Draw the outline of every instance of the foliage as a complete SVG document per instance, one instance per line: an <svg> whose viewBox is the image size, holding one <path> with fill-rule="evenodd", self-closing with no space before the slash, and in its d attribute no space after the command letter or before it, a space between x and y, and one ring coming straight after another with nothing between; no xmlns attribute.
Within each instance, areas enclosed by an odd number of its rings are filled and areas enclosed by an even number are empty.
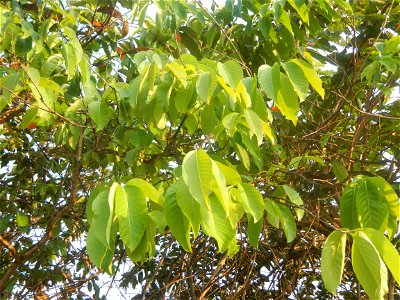
<svg viewBox="0 0 400 300"><path fill-rule="evenodd" d="M133 289L140 284L143 298L154 299L169 297L176 299L234 298L263 299L293 298L326 299L335 293L341 298L393 299L399 293L400 271L399 131L400 109L398 98L400 40L399 35L400 6L398 1L292 1L226 1L221 7L214 3L207 7L200 1L148 1L140 0L40 1L1 1L0 67L1 71L0 118L1 183L0 200L0 290L3 297L25 298L44 295L82 300L106 295L99 285L99 274L106 272L120 287ZM121 275L122 265L131 266Z"/></svg>

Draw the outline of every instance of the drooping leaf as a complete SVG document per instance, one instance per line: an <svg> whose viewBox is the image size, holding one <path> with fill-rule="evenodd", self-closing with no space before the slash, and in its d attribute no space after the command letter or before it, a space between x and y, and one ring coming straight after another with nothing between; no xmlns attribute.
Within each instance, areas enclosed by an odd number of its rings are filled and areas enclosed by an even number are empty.
<svg viewBox="0 0 400 300"><path fill-rule="evenodd" d="M375 176L377 177L370 177L366 179L368 181L372 183L375 187L379 188L379 189L385 198L389 206L390 213L400 219L400 200L393 188L385 179L379 176Z"/></svg>
<svg viewBox="0 0 400 300"><path fill-rule="evenodd" d="M383 300L388 290L387 279L387 269L377 250L366 235L363 232L359 231L352 235L353 240L352 249L352 263L354 271L361 285L371 299Z"/></svg>
<svg viewBox="0 0 400 300"><path fill-rule="evenodd" d="M133 251L139 244L145 231L147 222L147 204L146 197L142 190L138 187L129 185L125 186L118 185L115 195L115 214L118 219L119 225L119 231L122 239L127 248Z"/></svg>
<svg viewBox="0 0 400 300"><path fill-rule="evenodd" d="M342 194L340 205L340 218L342 227L353 229L360 228L361 226L358 220L358 214L356 202L356 194L357 186L353 183L349 183L345 188Z"/></svg>
<svg viewBox="0 0 400 300"><path fill-rule="evenodd" d="M203 149L195 150L188 153L185 157L182 164L183 178L185 182L188 187L190 192L196 201L202 206L208 206L208 196L211 191L213 178L212 171L212 163L209 157Z"/></svg>
<svg viewBox="0 0 400 300"><path fill-rule="evenodd" d="M396 281L398 283L400 283L400 256L398 252L394 246L387 238L383 233L372 228L365 228L361 230L369 239L375 247Z"/></svg>
<svg viewBox="0 0 400 300"><path fill-rule="evenodd" d="M303 206L303 202L300 196L295 190L290 187L286 185L283 185L283 189L284 189L291 202L298 206ZM298 220L300 220L303 218L304 214L304 209L300 208L301 207L296 207L295 210Z"/></svg>
<svg viewBox="0 0 400 300"><path fill-rule="evenodd" d="M280 72L280 68L278 63L275 63L272 67L265 65L260 66L258 72L258 79L261 89L266 93L268 97L275 101L277 100L279 90L281 89Z"/></svg>
<svg viewBox="0 0 400 300"><path fill-rule="evenodd" d="M163 199L159 191L156 190L151 184L144 180L139 178L134 178L130 180L127 183L128 186L135 186L139 188L145 195L147 197L152 201L162 206L163 206Z"/></svg>
<svg viewBox="0 0 400 300"><path fill-rule="evenodd" d="M263 216L264 210L264 204L262 196L258 190L253 186L247 183L242 183L238 185L238 188L239 194L246 212L251 215L254 219L254 223L260 221Z"/></svg>
<svg viewBox="0 0 400 300"><path fill-rule="evenodd" d="M309 91L308 92L309 83L305 74L304 73L303 69L296 63L292 61L288 61L290 62L286 62L283 66L290 81L295 91L300 99L300 101L304 101L305 100L307 96Z"/></svg>
<svg viewBox="0 0 400 300"><path fill-rule="evenodd" d="M337 230L332 232L328 237L325 242L322 250L321 263L321 267L322 279L323 279L325 288L330 292L336 295L338 285L340 284L342 277L344 266L346 243L347 234L341 231Z"/></svg>
<svg viewBox="0 0 400 300"><path fill-rule="evenodd" d="M199 96L201 100L208 104L210 103L210 100L217 86L217 81L214 75L208 72L205 72L200 75L196 83L196 87L197 93Z"/></svg>
<svg viewBox="0 0 400 300"><path fill-rule="evenodd" d="M230 209L229 204L230 206L230 200L228 191L226 185L226 181L223 172L219 169L217 164L213 161L212 162L212 171L213 177L212 186L212 190L226 212L227 216L229 216Z"/></svg>
<svg viewBox="0 0 400 300"><path fill-rule="evenodd" d="M111 230L113 226L114 220L114 196L117 184L113 184L111 188L99 193L97 197L93 201L92 206L93 216L92 220L91 227L96 237L105 247L109 247L110 242L111 238Z"/></svg>
<svg viewBox="0 0 400 300"><path fill-rule="evenodd" d="M79 56L74 47L70 44L63 42L62 45L62 55L64 59L66 66L67 66L68 80L75 76L76 71L77 72L80 59Z"/></svg>
<svg viewBox="0 0 400 300"><path fill-rule="evenodd" d="M183 213L189 220L192 226L193 231L195 238L198 234L200 229L201 217L200 206L192 196L190 193L188 188L182 178L174 184L176 201Z"/></svg>
<svg viewBox="0 0 400 300"><path fill-rule="evenodd" d="M263 140L263 122L257 114L253 111L247 108L244 112L244 116L249 127L250 131L250 136L251 138L254 134L256 136L258 141L258 145L262 145L261 144Z"/></svg>
<svg viewBox="0 0 400 300"><path fill-rule="evenodd" d="M86 247L88 255L90 259L97 267L106 271L110 276L113 272L112 263L114 254L116 235L116 226L113 226L111 231L110 242L108 246L104 245L100 239L99 240L96 233L96 229L92 225L88 232L86 242Z"/></svg>
<svg viewBox="0 0 400 300"><path fill-rule="evenodd" d="M379 190L374 184L367 180L363 179L357 181L357 187L355 196L358 215L358 219L361 227L366 228L373 228L384 231L385 230L389 213L389 207L382 194Z"/></svg>
<svg viewBox="0 0 400 300"><path fill-rule="evenodd" d="M265 203L265 208L267 212L267 216L269 223L273 226L277 228L281 225L285 233L286 238L289 243L295 239L296 235L296 225L293 214L288 207L283 204L268 199Z"/></svg>
<svg viewBox="0 0 400 300"><path fill-rule="evenodd" d="M242 79L243 77L243 71L239 63L231 60L224 63L222 63L218 62L217 66L218 68L219 74L224 80L232 89L236 89L236 88Z"/></svg>
<svg viewBox="0 0 400 300"><path fill-rule="evenodd" d="M322 86L322 82L317 73L315 69L315 68L305 61L300 59L294 59L289 62L289 63L293 63L300 67L304 74L306 78L311 85L317 92L323 99L325 94L323 87ZM290 69L294 68L291 66L289 66L289 70Z"/></svg>
<svg viewBox="0 0 400 300"><path fill-rule="evenodd" d="M218 244L219 251L225 251L229 246L232 240L235 239L236 230L232 226L230 221L226 215L226 213L219 200L213 192L209 196L209 207L202 206L201 209L202 221L201 225L203 229L206 234L215 238Z"/></svg>
<svg viewBox="0 0 400 300"><path fill-rule="evenodd" d="M96 125L96 129L99 131L104 129L106 127L110 120L110 111L108 106L106 102L104 101L91 101L88 106L88 110L90 118L94 121Z"/></svg>
<svg viewBox="0 0 400 300"><path fill-rule="evenodd" d="M251 214L247 214L248 225L247 226L247 232L250 244L255 248L258 249L258 244L260 236L263 226L263 220L265 219L261 218L258 222L256 222Z"/></svg>
<svg viewBox="0 0 400 300"><path fill-rule="evenodd" d="M174 236L180 244L187 252L191 252L190 237L190 222L183 212L178 204L176 196L176 183L169 187L165 196L165 216L168 224Z"/></svg>
<svg viewBox="0 0 400 300"><path fill-rule="evenodd" d="M0 95L0 112L9 104L12 98L15 89L19 81L21 74L21 72L17 72L10 75L2 77L0 80L0 88L1 86Z"/></svg>
<svg viewBox="0 0 400 300"><path fill-rule="evenodd" d="M279 109L280 111L287 119L292 121L296 125L298 117L299 107L298 98L289 79L283 74L281 74L281 88L278 93L275 104Z"/></svg>
<svg viewBox="0 0 400 300"><path fill-rule="evenodd" d="M348 173L346 169L340 161L334 160L332 163L333 171L336 177L339 182L343 182L347 179L348 175Z"/></svg>

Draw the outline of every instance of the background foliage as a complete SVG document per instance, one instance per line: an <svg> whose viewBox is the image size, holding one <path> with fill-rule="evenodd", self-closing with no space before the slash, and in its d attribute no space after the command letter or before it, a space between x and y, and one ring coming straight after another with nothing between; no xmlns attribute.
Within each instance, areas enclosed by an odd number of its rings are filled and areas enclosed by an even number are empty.
<svg viewBox="0 0 400 300"><path fill-rule="evenodd" d="M74 299L100 298L107 292L99 286L98 276L104 272L112 275L111 283L130 290L139 287L142 299L237 299L315 299L346 298L394 299L399 292L400 271L399 136L400 105L398 100L400 39L399 35L400 6L398 1L260 1L227 1L221 6L214 3L207 7L200 1L106 1L14 1L0 1L0 67L1 71L0 118L1 183L0 198L0 290L3 298L44 297Z"/></svg>

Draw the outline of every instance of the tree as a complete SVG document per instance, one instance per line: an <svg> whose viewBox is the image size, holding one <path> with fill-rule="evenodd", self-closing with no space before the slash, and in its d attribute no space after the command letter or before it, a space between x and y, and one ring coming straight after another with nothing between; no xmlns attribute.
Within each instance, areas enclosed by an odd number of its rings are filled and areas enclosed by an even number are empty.
<svg viewBox="0 0 400 300"><path fill-rule="evenodd" d="M0 126L1 180L0 203L0 290L3 298L43 297L81 299L95 298L107 293L99 287L98 275L106 271L122 289L140 287L141 299L288 299L329 299L333 294L346 299L395 299L399 292L400 272L399 131L400 107L398 99L400 38L398 34L400 15L399 1L293 1L226 1L222 7L214 3L207 7L200 1L135 1L131 0L47 1L1 1L0 67L1 71ZM131 268L119 278L114 275L131 262Z"/></svg>

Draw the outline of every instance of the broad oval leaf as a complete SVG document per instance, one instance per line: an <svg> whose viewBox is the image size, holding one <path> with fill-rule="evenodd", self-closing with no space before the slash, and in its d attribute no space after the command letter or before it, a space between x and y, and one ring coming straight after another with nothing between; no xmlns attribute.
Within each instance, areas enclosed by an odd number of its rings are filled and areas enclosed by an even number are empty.
<svg viewBox="0 0 400 300"><path fill-rule="evenodd" d="M196 85L196 90L199 97L202 100L206 103L209 104L212 96L217 86L217 80L214 74L208 73L210 72L205 72L200 75L197 80Z"/></svg>
<svg viewBox="0 0 400 300"><path fill-rule="evenodd" d="M165 216L168 224L174 236L180 244L187 252L191 252L190 237L190 224L189 219L185 216L177 202L176 193L176 183L169 187L165 196Z"/></svg>
<svg viewBox="0 0 400 300"><path fill-rule="evenodd" d="M377 250L366 235L362 232L359 231L352 235L353 240L352 249L352 263L354 271L361 285L371 299L383 300L388 290L387 281L387 269Z"/></svg>
<svg viewBox="0 0 400 300"><path fill-rule="evenodd" d="M219 200L213 192L209 196L210 200L208 208L204 206L201 207L202 223L202 227L205 233L215 238L218 244L219 251L224 251L228 249L233 239L236 239L236 229L232 227L232 225L229 219L226 215L226 213Z"/></svg>
<svg viewBox="0 0 400 300"><path fill-rule="evenodd" d="M299 65L292 61L290 61L283 64L283 66L290 81L293 86L294 90L297 94L300 99L300 101L304 101L308 95L308 91L309 83L302 69Z"/></svg>
<svg viewBox="0 0 400 300"><path fill-rule="evenodd" d="M212 173L212 164L211 160L204 150L200 149L201 150L194 150L188 153L185 157L182 164L183 178L185 182L188 187L190 192L196 201L202 206L207 206L209 193L211 192L213 176Z"/></svg>
<svg viewBox="0 0 400 300"><path fill-rule="evenodd" d="M247 233L249 240L250 244L255 248L258 249L258 243L263 226L263 220L265 219L261 218L258 222L256 222L251 214L247 214L248 225L247 226Z"/></svg>
<svg viewBox="0 0 400 300"><path fill-rule="evenodd" d="M337 288L341 281L342 276L343 272L345 255L345 250L347 234L338 230L331 233L328 237L325 242L322 250L321 263L321 268L322 278L324 282L325 287L330 293L336 294Z"/></svg>
<svg viewBox="0 0 400 300"><path fill-rule="evenodd" d="M358 220L358 214L356 202L356 190L357 188L355 183L349 183L345 188L342 194L340 205L340 218L342 227L353 229L360 228L360 224Z"/></svg>
<svg viewBox="0 0 400 300"><path fill-rule="evenodd" d="M184 182L182 178L174 184L176 201L183 213L188 219L192 225L193 231L195 238L198 234L200 229L201 217L200 206L192 196L188 188Z"/></svg>
<svg viewBox="0 0 400 300"><path fill-rule="evenodd" d="M258 190L253 186L247 183L240 183L238 187L239 194L246 212L253 216L255 223L262 219L264 211L264 202L262 196Z"/></svg>
<svg viewBox="0 0 400 300"><path fill-rule="evenodd" d="M258 74L258 79L261 89L265 92L268 97L275 101L276 101L278 94L279 90L281 89L280 72L280 68L278 63L275 63L272 67L268 65L263 65L259 67Z"/></svg>
<svg viewBox="0 0 400 300"><path fill-rule="evenodd" d="M122 239L127 248L133 251L139 244L145 231L147 222L147 204L146 197L142 190L135 186L124 186L118 185L115 195L115 215L117 216L119 224L119 231Z"/></svg>
<svg viewBox="0 0 400 300"><path fill-rule="evenodd" d="M374 228L381 231L385 230L387 224L389 212L389 207L382 194L379 190L374 184L369 181L365 179L360 179L362 180L357 181L356 198L356 203L358 214L358 219L361 227L366 228Z"/></svg>
<svg viewBox="0 0 400 300"><path fill-rule="evenodd" d="M162 206L163 206L164 202L164 200L161 196L160 192L155 189L151 184L144 180L139 178L134 178L130 180L127 183L128 186L135 186L141 189L141 190L145 195L147 197L152 201Z"/></svg>
<svg viewBox="0 0 400 300"><path fill-rule="evenodd" d="M361 230L369 239L375 247L396 281L398 283L400 283L400 256L398 252L394 246L383 233L372 228L366 228Z"/></svg>
<svg viewBox="0 0 400 300"><path fill-rule="evenodd" d="M219 73L219 74L224 80L232 89L236 89L243 77L243 71L239 63L231 60L224 63L222 63L218 62L217 66Z"/></svg>
<svg viewBox="0 0 400 300"><path fill-rule="evenodd" d="M109 108L106 102L104 101L91 101L88 106L88 110L90 118L94 121L96 125L96 129L99 131L104 129L110 120L110 113Z"/></svg>
<svg viewBox="0 0 400 300"><path fill-rule="evenodd" d="M295 64L300 67L304 74L307 80L322 98L324 98L325 93L323 88L321 79L319 77L315 68L305 61L300 59L294 59L290 61L290 62Z"/></svg>
<svg viewBox="0 0 400 300"><path fill-rule="evenodd" d="M298 118L299 107L298 98L294 90L292 85L286 75L281 74L281 88L278 93L275 104L279 109L280 111L287 119L292 121L294 125L296 125Z"/></svg>

